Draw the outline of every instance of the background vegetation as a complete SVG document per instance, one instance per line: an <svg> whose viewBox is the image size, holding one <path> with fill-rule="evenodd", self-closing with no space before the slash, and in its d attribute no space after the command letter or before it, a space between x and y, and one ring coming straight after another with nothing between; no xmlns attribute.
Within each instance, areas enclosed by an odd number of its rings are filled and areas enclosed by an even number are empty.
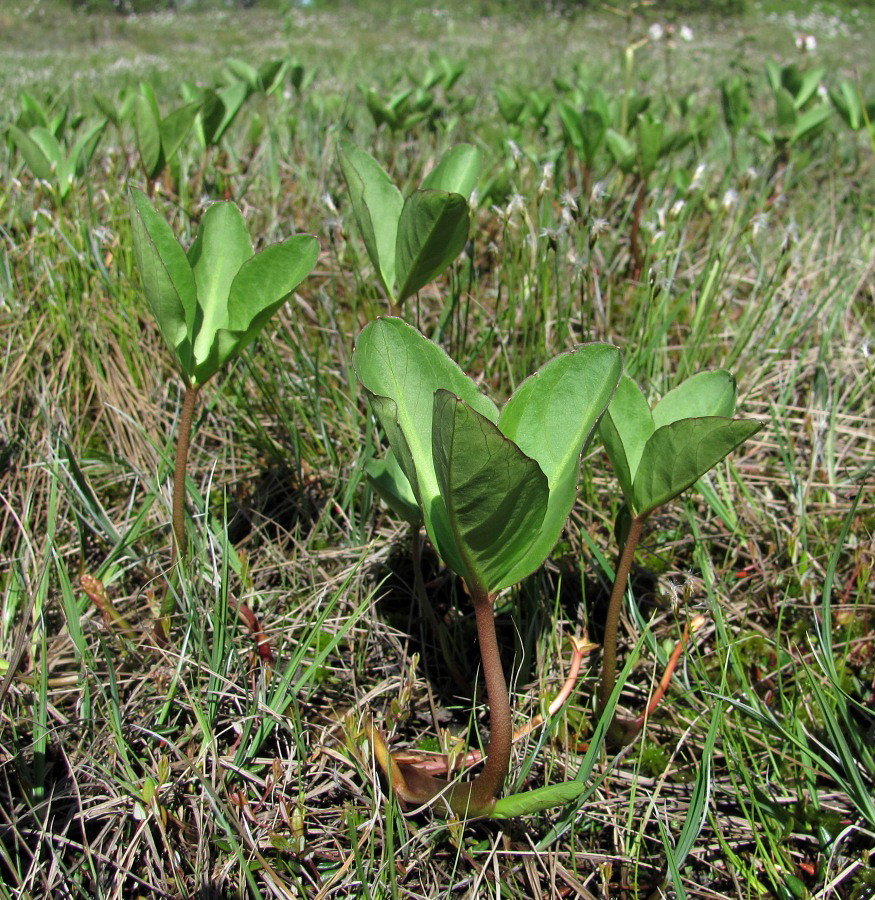
<svg viewBox="0 0 875 900"><path fill-rule="evenodd" d="M659 6L631 16L473 17L458 7L411 7L390 18L348 6L126 16L72 13L68 3L14 0L0 8L0 173L0 541L0 896L649 897L869 897L875 889L873 582L873 291L875 287L871 105L853 129L832 98L845 81L871 102L873 18L865 8L754 6L739 20L683 19L692 40L647 31L663 21ZM545 359L583 340L609 340L623 349L626 368L654 398L694 371L725 365L738 376L741 414L764 420L765 431L650 525L638 557L621 650L632 663L622 703L638 712L690 614L706 616L659 709L630 749L599 752L587 794L569 808L509 823L458 823L401 808L376 776L361 724L369 709L396 746L452 749L476 735L481 717L470 603L430 552L424 562L432 622L414 606L410 532L376 503L362 471L378 440L350 366L359 328L386 310L347 201L335 150L341 136L369 149L406 193L450 145L470 140L484 151L470 244L451 270L407 305L406 314L500 400ZM56 169L35 177L7 126L30 129L42 113L67 147L148 80L164 113L182 104L179 83L229 84L231 56L256 66L272 59L291 61L275 91L254 90L219 144L206 150L191 131L154 187L155 201L186 244L210 201L234 198L259 246L304 231L320 238L319 264L264 335L209 392L195 426L188 490L193 564L181 583L169 643L153 639L153 623L167 585L172 437L182 397L134 269L126 186L146 186L132 121L110 116L94 152L62 192ZM547 565L498 605L498 625L519 725L543 711L565 677L569 635L599 637L613 562L618 492L601 446L589 448L573 517ZM558 782L579 772L594 724L595 652L568 704L515 748L511 788ZM651 172L602 143L588 168L558 110L591 106L602 90L617 134L638 141L628 104L645 95L668 140ZM765 74L767 61L817 74L812 94L789 109ZM389 102L410 88L410 117L379 126L366 101L367 89ZM461 68L458 80L423 84L442 59ZM741 84L748 108L726 100L728 83ZM257 614L260 632L234 612L240 602ZM266 638L274 662L256 652Z"/></svg>

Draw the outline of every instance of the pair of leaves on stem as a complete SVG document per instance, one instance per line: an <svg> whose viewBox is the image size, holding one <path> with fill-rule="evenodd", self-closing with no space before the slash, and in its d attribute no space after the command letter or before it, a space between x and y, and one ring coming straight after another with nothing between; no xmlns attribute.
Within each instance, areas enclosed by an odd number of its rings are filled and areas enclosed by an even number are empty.
<svg viewBox="0 0 875 900"><path fill-rule="evenodd" d="M346 142L341 142L339 154L341 169L348 188L354 215L368 254L388 299L397 304L414 294L439 274L458 256L467 241L470 223L468 200L478 177L481 161L479 149L463 143L449 151L423 181L420 187L405 200L382 167L367 153Z"/></svg>
<svg viewBox="0 0 875 900"><path fill-rule="evenodd" d="M47 126L38 125L25 130L13 125L9 126L8 132L34 177L49 183L61 201L67 196L75 178L83 175L106 127L106 120L87 129L73 144L69 149L64 146L54 132Z"/></svg>
<svg viewBox="0 0 875 900"><path fill-rule="evenodd" d="M736 382L727 370L714 370L693 376L668 393L651 409L641 390L631 378L624 374L600 424L600 434L625 497L627 507L633 517L642 518L686 489L762 427L760 422L748 419L732 419L736 402Z"/></svg>
<svg viewBox="0 0 875 900"><path fill-rule="evenodd" d="M620 350L608 344L586 344L554 358L518 387L501 412L442 350L400 319L383 318L369 324L361 333L354 354L354 367L396 458L372 470L378 490L394 504L419 511L432 543L448 566L464 578L473 591L492 593L519 581L543 563L558 538L576 495L580 454L611 397L621 373Z"/></svg>
<svg viewBox="0 0 875 900"><path fill-rule="evenodd" d="M142 191L131 190L131 210L134 250L149 304L164 339L173 352L181 375L188 386L201 386L224 364L248 345L314 266L318 255L318 241L311 235L298 235L254 253L242 216L234 203L216 202L205 211L197 237L186 254L166 221L156 212Z"/></svg>

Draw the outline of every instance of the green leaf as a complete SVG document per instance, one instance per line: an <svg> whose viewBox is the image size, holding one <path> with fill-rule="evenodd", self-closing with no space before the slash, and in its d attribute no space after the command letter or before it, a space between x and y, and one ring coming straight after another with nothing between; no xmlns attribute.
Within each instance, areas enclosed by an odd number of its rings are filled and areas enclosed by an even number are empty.
<svg viewBox="0 0 875 900"><path fill-rule="evenodd" d="M526 98L517 87L505 88L500 86L495 88L494 93L500 115L510 125L518 124L526 107Z"/></svg>
<svg viewBox="0 0 875 900"><path fill-rule="evenodd" d="M838 91L829 90L829 96L833 104L848 127L854 131L860 130L865 120L865 116L862 98L856 85L847 79L843 79L840 83Z"/></svg>
<svg viewBox="0 0 875 900"><path fill-rule="evenodd" d="M230 359L238 354L253 341L269 320L312 269L318 256L318 241L311 235L299 235L269 246L244 262L233 278L227 298L226 324L215 332L206 358L198 363L195 373L197 383L203 383Z"/></svg>
<svg viewBox="0 0 875 900"><path fill-rule="evenodd" d="M104 120L86 131L74 144L70 151L67 162L70 175L81 175L90 161L108 123Z"/></svg>
<svg viewBox="0 0 875 900"><path fill-rule="evenodd" d="M22 90L18 95L18 103L21 108L17 121L19 127L26 130L37 126L49 129L50 125L48 110L36 98L26 91Z"/></svg>
<svg viewBox="0 0 875 900"><path fill-rule="evenodd" d="M197 236L188 253L188 259L197 284L198 318L195 329L194 357L196 365L200 365L210 354L217 330L228 327L228 301L231 284L243 265L254 253L243 217L235 204L228 202L217 202L208 207L203 216Z"/></svg>
<svg viewBox="0 0 875 900"><path fill-rule="evenodd" d="M349 191L354 215L372 264L382 284L388 298L395 299L395 247L403 201L400 191L394 186L385 172L371 156L347 142L341 142L339 152L341 169Z"/></svg>
<svg viewBox="0 0 875 900"><path fill-rule="evenodd" d="M795 125L798 113L794 103L793 98L785 88L781 88L775 93L776 109L776 120L779 129L783 131L790 131Z"/></svg>
<svg viewBox="0 0 875 900"><path fill-rule="evenodd" d="M733 74L722 81L720 86L722 110L727 127L732 133L736 133L743 126L750 116L750 101L747 85L740 75Z"/></svg>
<svg viewBox="0 0 875 900"><path fill-rule="evenodd" d="M159 130L163 156L168 163L174 156L191 129L201 106L201 100L177 108L160 121Z"/></svg>
<svg viewBox="0 0 875 900"><path fill-rule="evenodd" d="M798 84L793 85L792 92L794 96L794 104L800 111L805 105L815 94L825 73L824 67L818 67L801 74Z"/></svg>
<svg viewBox="0 0 875 900"><path fill-rule="evenodd" d="M470 144L461 144L446 152L437 165L426 177L419 186L421 190L429 189L459 194L468 199L475 187L482 163L482 155L478 148Z"/></svg>
<svg viewBox="0 0 875 900"><path fill-rule="evenodd" d="M217 93L221 106L222 114L218 122L211 130L207 136L208 145L217 145L224 135L230 125L236 117L247 97L246 86L240 82L221 88Z"/></svg>
<svg viewBox="0 0 875 900"><path fill-rule="evenodd" d="M547 786L497 799L489 818L504 819L540 812L576 800L583 792L586 786L580 781L573 781Z"/></svg>
<svg viewBox="0 0 875 900"><path fill-rule="evenodd" d="M632 498L626 495L634 514L641 517L675 497L687 488L762 427L762 423L752 420L717 417L703 417L677 420L656 430L648 441L635 474Z"/></svg>
<svg viewBox="0 0 875 900"><path fill-rule="evenodd" d="M608 128L605 134L605 143L609 153L617 165L624 173L628 174L634 169L636 162L636 153L635 146L623 135L613 129Z"/></svg>
<svg viewBox="0 0 875 900"><path fill-rule="evenodd" d="M399 285L397 296L399 302L409 297L442 272L459 254L467 241L470 222L468 204L463 196L439 191L415 191L404 204L398 224L395 254L395 269Z"/></svg>
<svg viewBox="0 0 875 900"><path fill-rule="evenodd" d="M40 143L34 138L33 133L38 128L33 128L30 133L25 132L13 125L9 125L8 131L23 158L28 168L35 178L50 182L53 180L54 171L52 161L43 149ZM47 135L51 133L43 129Z"/></svg>
<svg viewBox="0 0 875 900"><path fill-rule="evenodd" d="M260 84L259 73L253 66L243 61L233 58L229 58L226 62L226 67L233 77L245 85L250 92L254 92L259 90Z"/></svg>
<svg viewBox="0 0 875 900"><path fill-rule="evenodd" d="M600 435L627 502L631 505L634 492L634 479L647 442L655 428L649 405L637 384L624 373L600 424Z"/></svg>
<svg viewBox="0 0 875 900"><path fill-rule="evenodd" d="M687 379L663 396L654 406L652 412L654 427L659 428L679 419L712 416L730 417L735 413L736 395L736 384L734 376L726 370L720 369L699 373Z"/></svg>
<svg viewBox="0 0 875 900"><path fill-rule="evenodd" d="M134 251L148 303L156 319L163 338L176 356L184 376L190 381L192 362L192 342L197 306L197 292L195 280L186 255L174 237L169 225L152 207L145 195L137 189L131 189L131 210Z"/></svg>
<svg viewBox="0 0 875 900"><path fill-rule="evenodd" d="M639 117L636 125L637 139L637 158L640 178L645 181L652 174L659 158L662 141L663 127L662 122L645 113Z"/></svg>
<svg viewBox="0 0 875 900"><path fill-rule="evenodd" d="M459 572L471 587L486 592L494 591L507 582L507 576L531 544L540 527L547 508L549 490L546 477L536 463L500 432L495 424L448 391L441 389L435 393L432 441L435 472L457 552L464 568Z"/></svg>
<svg viewBox="0 0 875 900"><path fill-rule="evenodd" d="M166 163L162 150L160 120L153 96L141 93L134 98L133 105L135 131L140 159L147 179L155 179L163 169Z"/></svg>
<svg viewBox="0 0 875 900"><path fill-rule="evenodd" d="M547 510L535 540L502 587L518 582L541 564L555 545L576 497L580 455L613 394L622 370L620 351L612 345L592 343L555 357L518 387L501 412L498 425L502 433L516 444L523 453L537 461L548 481L549 497Z"/></svg>
<svg viewBox="0 0 875 900"><path fill-rule="evenodd" d="M453 571L462 571L462 563L457 555L441 498L433 462L432 433L434 393L441 388L451 391L491 421L498 421L498 411L490 399L484 395L443 350L398 318L380 318L366 325L359 336L353 356L353 366L402 469L409 481L422 511L429 539Z"/></svg>
<svg viewBox="0 0 875 900"><path fill-rule="evenodd" d="M364 468L369 482L381 498L392 511L414 527L419 529L423 524L423 517L415 495L409 481L404 474L393 451L389 449L382 458L372 458L365 463Z"/></svg>
<svg viewBox="0 0 875 900"><path fill-rule="evenodd" d="M790 144L813 137L821 131L832 114L832 109L827 103L821 103L800 114L790 135Z"/></svg>

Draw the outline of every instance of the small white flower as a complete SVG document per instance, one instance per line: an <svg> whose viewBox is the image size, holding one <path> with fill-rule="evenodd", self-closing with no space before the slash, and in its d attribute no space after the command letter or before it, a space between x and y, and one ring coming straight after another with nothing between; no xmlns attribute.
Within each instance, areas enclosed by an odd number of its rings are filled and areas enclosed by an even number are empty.
<svg viewBox="0 0 875 900"><path fill-rule="evenodd" d="M542 227L539 232L539 237L554 242L563 234L566 232L567 228L563 224L555 227Z"/></svg>
<svg viewBox="0 0 875 900"><path fill-rule="evenodd" d="M538 187L537 194L540 199L547 191L552 183L553 171L553 166L551 163L547 163L542 166L541 173L541 180Z"/></svg>
<svg viewBox="0 0 875 900"><path fill-rule="evenodd" d="M804 44L806 52L814 52L817 47L817 42L815 36L811 34L806 34Z"/></svg>
<svg viewBox="0 0 875 900"><path fill-rule="evenodd" d="M591 191L590 202L594 204L598 203L606 197L607 193L606 187L604 181L597 181L593 186Z"/></svg>
<svg viewBox="0 0 875 900"><path fill-rule="evenodd" d="M703 179L707 166L703 163L699 163L696 168L690 184L688 188L688 192L693 192L702 188Z"/></svg>
<svg viewBox="0 0 875 900"><path fill-rule="evenodd" d="M685 42L692 42L694 38L694 34L693 30L686 24L681 26L679 33L680 39Z"/></svg>
<svg viewBox="0 0 875 900"><path fill-rule="evenodd" d="M593 217L590 227L590 236L593 240L598 238L599 235L608 231L609 227L609 223L607 219L599 217Z"/></svg>
<svg viewBox="0 0 875 900"><path fill-rule="evenodd" d="M323 204L331 213L336 214L338 210L329 192L324 192L321 198Z"/></svg>
<svg viewBox="0 0 875 900"><path fill-rule="evenodd" d="M738 201L738 192L733 188L728 188L725 192L722 199L722 206L725 211L728 211L736 205Z"/></svg>
<svg viewBox="0 0 875 900"><path fill-rule="evenodd" d="M686 202L682 199L677 199L674 203L671 208L669 214L670 218L674 219L678 218L680 214L683 210Z"/></svg>
<svg viewBox="0 0 875 900"><path fill-rule="evenodd" d="M518 164L521 158L521 153L520 149L516 143L512 139L508 139L507 142L508 148L514 163Z"/></svg>
<svg viewBox="0 0 875 900"><path fill-rule="evenodd" d="M575 212L579 211L576 199L572 192L567 190L562 193L560 199L560 203L563 208Z"/></svg>
<svg viewBox="0 0 875 900"><path fill-rule="evenodd" d="M648 36L651 41L657 42L661 40L664 34L664 30L661 24L657 23L653 23L648 29Z"/></svg>
<svg viewBox="0 0 875 900"><path fill-rule="evenodd" d="M755 240L768 225L769 218L767 213L761 213L756 214L753 218L752 223L752 234Z"/></svg>
<svg viewBox="0 0 875 900"><path fill-rule="evenodd" d="M511 196L507 206L504 212L504 217L509 220L516 212L523 211L525 207L525 202L523 197L518 193L511 194Z"/></svg>

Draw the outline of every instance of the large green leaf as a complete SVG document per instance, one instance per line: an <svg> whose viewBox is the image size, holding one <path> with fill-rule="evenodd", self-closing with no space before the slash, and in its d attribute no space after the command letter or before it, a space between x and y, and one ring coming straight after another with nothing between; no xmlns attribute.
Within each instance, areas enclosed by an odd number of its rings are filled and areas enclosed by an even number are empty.
<svg viewBox="0 0 875 900"><path fill-rule="evenodd" d="M403 205L403 197L385 172L371 156L348 142L341 142L339 152L341 170L348 188L355 218L370 259L388 297L395 298L395 250L398 225Z"/></svg>
<svg viewBox="0 0 875 900"><path fill-rule="evenodd" d="M552 549L561 532L576 496L580 454L613 394L622 370L620 351L612 345L595 343L582 346L554 358L520 385L502 410L498 423L499 429L527 455L536 460L549 482L549 499L546 513L535 540L501 587L516 583L540 565Z"/></svg>
<svg viewBox="0 0 875 900"><path fill-rule="evenodd" d="M243 265L254 254L243 217L235 204L228 202L217 202L208 207L202 218L196 238L188 252L188 259L196 281L199 316L195 328L196 336L194 346L195 365L201 365L210 353L218 329L228 327L228 302L231 283Z"/></svg>
<svg viewBox="0 0 875 900"><path fill-rule="evenodd" d="M654 427L659 428L679 419L712 416L730 417L735 413L736 395L736 384L734 376L726 370L719 369L699 373L686 379L679 385L664 395L654 406L652 412Z"/></svg>
<svg viewBox="0 0 875 900"><path fill-rule="evenodd" d="M202 384L230 359L238 354L253 341L269 320L315 265L318 254L318 241L311 235L299 235L269 246L244 262L231 283L226 302L225 324L214 332L207 357L198 362L195 372L196 381Z"/></svg>
<svg viewBox="0 0 875 900"><path fill-rule="evenodd" d="M654 430L653 420L649 405L637 384L628 376L623 374L600 424L600 434L614 470L627 501L631 503L634 491L634 478L647 442Z"/></svg>
<svg viewBox="0 0 875 900"><path fill-rule="evenodd" d="M441 191L426 190L414 192L404 203L398 224L395 254L395 270L399 286L396 297L399 302L412 295L444 270L464 248L469 232L469 210L467 202L462 195Z"/></svg>
<svg viewBox="0 0 875 900"><path fill-rule="evenodd" d="M637 516L645 515L682 492L762 427L758 421L714 416L677 420L656 430L648 441L635 474L631 505L633 514Z"/></svg>
<svg viewBox="0 0 875 900"><path fill-rule="evenodd" d="M435 471L457 554L464 568L459 572L472 588L489 593L507 583L508 576L537 535L547 508L549 490L546 477L537 463L498 430L496 425L450 392L442 389L435 393L432 440Z"/></svg>
<svg viewBox="0 0 875 900"><path fill-rule="evenodd" d="M420 504L430 539L447 564L456 571L461 571L462 563L457 556L434 470L432 436L434 393L441 388L451 391L491 421L498 421L498 411L490 399L484 395L443 350L398 318L379 318L366 326L360 334L353 356L353 364L358 378L368 395L372 407Z"/></svg>
<svg viewBox="0 0 875 900"><path fill-rule="evenodd" d="M192 339L197 307L197 292L195 280L187 258L166 221L155 212L144 193L136 189L131 189L130 198L134 250L148 302L164 339L176 356L184 376L190 381L192 362Z"/></svg>
<svg viewBox="0 0 875 900"><path fill-rule="evenodd" d="M470 144L461 144L454 147L443 156L437 165L426 177L419 186L421 190L429 189L459 194L468 199L476 184L482 164L482 155L477 147Z"/></svg>

